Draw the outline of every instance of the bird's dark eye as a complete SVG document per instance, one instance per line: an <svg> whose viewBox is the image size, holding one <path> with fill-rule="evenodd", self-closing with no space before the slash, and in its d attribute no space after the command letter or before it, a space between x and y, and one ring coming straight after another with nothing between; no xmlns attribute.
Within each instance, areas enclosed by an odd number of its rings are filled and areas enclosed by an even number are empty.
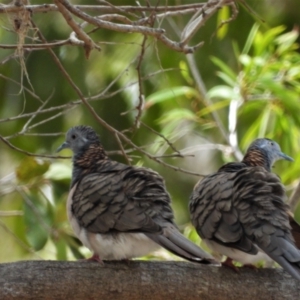
<svg viewBox="0 0 300 300"><path fill-rule="evenodd" d="M269 143L271 144L269 145L274 146L274 143L272 142Z"/></svg>
<svg viewBox="0 0 300 300"><path fill-rule="evenodd" d="M76 135L74 134L70 137L74 140L76 139Z"/></svg>

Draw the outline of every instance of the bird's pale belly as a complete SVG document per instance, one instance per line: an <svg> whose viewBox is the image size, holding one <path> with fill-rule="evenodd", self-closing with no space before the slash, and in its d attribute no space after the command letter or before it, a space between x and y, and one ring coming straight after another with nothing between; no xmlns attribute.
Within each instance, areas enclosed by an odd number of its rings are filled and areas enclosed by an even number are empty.
<svg viewBox="0 0 300 300"><path fill-rule="evenodd" d="M69 216L70 223L72 228L76 235L84 245L88 248L95 254L99 255L102 260L115 260L130 259L136 257L140 257L148 254L160 248L158 244L154 242L150 239L144 234L140 233L125 233L103 234L99 234L91 233L79 226L77 221L74 216Z"/></svg>
<svg viewBox="0 0 300 300"><path fill-rule="evenodd" d="M85 229L81 230L80 238L83 243L94 253L99 255L102 260L117 260L128 259L136 257L140 257L148 254L160 248L158 244L154 242L142 233L134 233L100 234L89 233Z"/></svg>
<svg viewBox="0 0 300 300"><path fill-rule="evenodd" d="M85 246L91 250L95 254L99 255L102 260L117 260L128 259L136 257L140 257L148 254L160 248L160 246L147 237L144 233L125 233L103 234L97 234L89 232L87 230L80 226L78 222L71 212L71 206L73 193L77 186L74 186L70 192L67 202L67 213L69 221L73 230L75 234Z"/></svg>

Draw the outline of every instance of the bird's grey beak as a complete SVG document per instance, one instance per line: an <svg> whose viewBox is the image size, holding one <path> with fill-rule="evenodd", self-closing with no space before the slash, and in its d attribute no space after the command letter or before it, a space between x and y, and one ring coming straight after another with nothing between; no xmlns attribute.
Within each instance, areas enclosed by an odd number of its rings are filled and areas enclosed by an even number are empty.
<svg viewBox="0 0 300 300"><path fill-rule="evenodd" d="M61 146L57 148L56 153L57 153L64 149L69 148L70 148L70 146L68 142L64 142Z"/></svg>
<svg viewBox="0 0 300 300"><path fill-rule="evenodd" d="M281 158L289 161L294 161L294 159L287 155L282 152L280 152L279 155Z"/></svg>

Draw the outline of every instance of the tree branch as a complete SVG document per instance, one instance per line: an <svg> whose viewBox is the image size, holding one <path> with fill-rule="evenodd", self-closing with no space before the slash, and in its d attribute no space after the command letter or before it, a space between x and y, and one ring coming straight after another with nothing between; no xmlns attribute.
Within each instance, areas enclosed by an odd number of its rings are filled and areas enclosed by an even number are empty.
<svg viewBox="0 0 300 300"><path fill-rule="evenodd" d="M205 3L196 3L194 4L179 5L173 6L169 6L165 5L152 7L146 6L124 6L102 5L76 5L76 9L77 8L83 11L86 11L102 13L115 13L120 11L129 13L132 12L153 12L151 11L166 13L171 12L180 14L180 15L186 12L188 13L204 6ZM58 11L58 7L53 4L43 4L39 5L25 5L21 7L13 5L0 5L0 13L15 13L25 9L33 13L44 13L49 12Z"/></svg>
<svg viewBox="0 0 300 300"><path fill-rule="evenodd" d="M115 6L105 1L101 1L108 5L93 6L93 12L106 13L106 15L100 16L91 16L84 11L91 11L91 6L72 5L68 0L54 0L56 6L46 4L41 6L23 5L21 7L17 5L4 5L0 6L0 13L14 14L22 12L31 15L36 12L59 11L76 34L79 40L83 42L87 58L93 48L99 49L96 43L81 28L76 22L71 14L97 27L124 33L140 33L146 36L151 36L162 42L166 46L175 51L182 52L186 54L195 52L198 48L202 46L204 42L200 42L193 46L189 46L188 43L198 30L217 10L224 6L231 5L235 0L210 0L206 3L174 6L152 6L148 3L147 7L137 6ZM165 28L150 28L147 24L154 25L155 19L161 19L171 15L191 13L196 12L192 18L183 31L181 41L179 42L174 41L167 37ZM134 22L128 17L115 13L122 13L126 14L130 17L137 18ZM143 18L141 19L133 12L139 12L143 14ZM0 45L4 48L10 48L14 45ZM126 24L111 22L111 20L118 20ZM22 42L22 48L27 48L23 40ZM145 12L150 12L148 17ZM95 8L102 8L100 11ZM33 48L31 44L28 47ZM24 23L22 19L19 19Z"/></svg>
<svg viewBox="0 0 300 300"><path fill-rule="evenodd" d="M96 45L93 41L80 27L73 19L72 16L67 9L68 8L65 8L63 0L54 0L58 8L62 15L65 19L68 24L74 31L80 40L81 39L84 43L84 45L86 58L89 58L90 53L92 49L96 48L96 49L100 50L100 47Z"/></svg>
<svg viewBox="0 0 300 300"><path fill-rule="evenodd" d="M0 264L0 299L104 299L108 300L127 299L151 299L155 300L166 299L184 299L237 300L294 299L299 299L300 285L281 269L262 269L258 271L242 268L238 274L229 269L196 264L188 262L160 262L156 261L106 262L103 267L96 263L86 262L33 261L23 261L23 262Z"/></svg>

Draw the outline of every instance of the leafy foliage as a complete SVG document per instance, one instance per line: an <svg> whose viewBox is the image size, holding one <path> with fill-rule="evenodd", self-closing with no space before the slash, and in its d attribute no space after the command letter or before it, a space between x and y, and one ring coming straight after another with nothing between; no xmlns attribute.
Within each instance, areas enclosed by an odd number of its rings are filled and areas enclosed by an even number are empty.
<svg viewBox="0 0 300 300"><path fill-rule="evenodd" d="M227 84L224 86L217 86L208 92L212 97L222 100L227 100L229 105L234 101L238 102L238 133L242 138L240 143L244 149L250 142L256 138L265 136L278 141L283 149L288 153L295 155L299 154L299 116L298 111L299 105L300 73L298 73L300 60L299 47L296 41L299 36L298 31L294 30L284 33L285 29L283 26L276 27L263 32L259 30L259 26L255 24L250 33L242 51L236 51L236 62L238 67L236 71L230 68L216 57L211 58L220 69L218 76ZM299 174L299 169L296 163L290 170L281 174L284 181L290 181ZM248 116L252 116L250 120ZM298 159L298 155L294 158Z"/></svg>
<svg viewBox="0 0 300 300"><path fill-rule="evenodd" d="M154 156L162 156L165 162L190 171L205 174L215 171L221 164L238 158L239 149L229 142L236 141L243 151L254 138L265 136L278 141L284 151L295 158L295 163L278 162L275 170L282 178L289 194L296 186L300 171L299 134L300 117L299 112L300 72L299 35L296 29L290 30L283 26L278 26L267 29L254 23L252 29L242 27L252 21L248 12L241 10L239 17L234 23L219 25L230 16L230 8L224 7L219 12L217 18L206 24L204 34L206 45L194 56L205 86L210 87L207 93L199 87L199 82L185 56L173 52L148 37L139 74L137 74L138 60L141 54L142 36L135 34L128 35L101 30L93 32L93 36L103 40L101 53L92 53L87 62L81 49L66 45L55 52L81 91L92 98L91 102L97 114L113 127L128 134L131 140ZM67 220L65 207L71 174L71 160L61 160L34 158L15 151L3 144L1 151L0 232L5 242L0 247L0 262L22 259L76 259L88 256L89 252L73 235ZM93 119L89 111L81 105L75 93L46 52L31 51L25 62L31 84L24 79L24 90L18 83L21 75L20 62L13 60L6 61L6 56L14 56L14 51L4 50L0 53L0 93L1 97L0 110L1 122L5 123L0 134L18 148L38 154L53 153L63 139L63 133L71 126L81 123L92 125L100 134L105 148L109 150L120 149L117 140ZM125 142L123 146L133 164L142 165L153 168L165 177L168 189L172 196L176 217L186 236L198 244L202 242L190 224L187 209L188 198L194 184L199 178L170 170L147 159ZM42 29L48 39L58 36L66 37L70 33L62 19L53 21L51 14L37 17L37 22L43 18ZM140 94L137 76L142 75L142 88L146 98L140 121L152 128L141 125L137 130L132 130ZM17 38L4 30L0 32L1 43L13 44ZM187 21L186 16L179 16L174 24L165 20L160 22L176 32L175 27ZM14 133L21 132L34 118L37 122L30 129L28 135ZM37 116L29 115L41 105L50 110ZM170 257L164 252L155 253L156 258L164 259ZM300 222L300 206L295 212L296 219ZM120 152L112 158L125 161ZM4 29L9 26L8 21L3 19L1 24ZM54 108L59 117L52 117L50 108ZM32 33L26 37L29 41L36 36ZM65 109L56 108L68 103ZM269 23L274 20L270 12ZM29 113L27 119L20 115Z"/></svg>

